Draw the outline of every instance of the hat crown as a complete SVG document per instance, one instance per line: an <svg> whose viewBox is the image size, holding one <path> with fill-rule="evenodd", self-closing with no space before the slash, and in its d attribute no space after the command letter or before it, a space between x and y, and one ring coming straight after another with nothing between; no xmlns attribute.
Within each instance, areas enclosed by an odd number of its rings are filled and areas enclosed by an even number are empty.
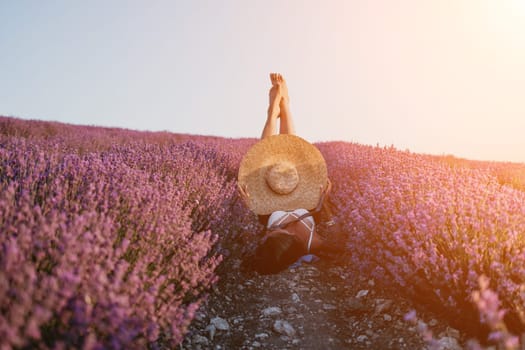
<svg viewBox="0 0 525 350"><path fill-rule="evenodd" d="M281 161L269 167L265 177L266 182L273 192L278 194L285 195L291 193L297 186L299 182L299 176L296 168L294 164L290 162L286 161Z"/></svg>
<svg viewBox="0 0 525 350"><path fill-rule="evenodd" d="M327 172L326 163L321 153L316 147L300 137L290 134L279 134L266 137L250 147L240 163L238 178L238 183L241 188L247 188L250 195L247 202L249 208L258 215L267 215L278 210L291 210L302 208L309 210L313 209L318 205L320 198L320 188L326 186L327 180ZM291 169L285 171L286 167Z"/></svg>

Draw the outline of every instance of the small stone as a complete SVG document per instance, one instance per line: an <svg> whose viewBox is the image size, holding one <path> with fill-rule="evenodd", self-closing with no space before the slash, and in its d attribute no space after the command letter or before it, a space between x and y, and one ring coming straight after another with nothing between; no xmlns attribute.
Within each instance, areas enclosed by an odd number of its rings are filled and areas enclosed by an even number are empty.
<svg viewBox="0 0 525 350"><path fill-rule="evenodd" d="M356 298L361 298L365 296L369 293L369 290L361 290L357 293Z"/></svg>
<svg viewBox="0 0 525 350"><path fill-rule="evenodd" d="M259 333L255 335L255 338L258 339L266 339L270 336L266 333Z"/></svg>
<svg viewBox="0 0 525 350"><path fill-rule="evenodd" d="M216 317L212 319L211 318L210 324L212 324L218 330L224 331L228 331L230 328L229 323L224 319L220 317Z"/></svg>
<svg viewBox="0 0 525 350"><path fill-rule="evenodd" d="M203 321L205 319L206 315L202 312L197 312L195 315L195 320L199 321Z"/></svg>
<svg viewBox="0 0 525 350"><path fill-rule="evenodd" d="M392 320L392 316L388 314L384 314L383 317L384 320L389 322L390 321Z"/></svg>
<svg viewBox="0 0 525 350"><path fill-rule="evenodd" d="M300 298L297 293L293 293L291 298L294 303L300 302Z"/></svg>
<svg viewBox="0 0 525 350"><path fill-rule="evenodd" d="M273 316L281 314L282 312L281 308L277 307L268 307L263 310L262 313L265 316Z"/></svg>
<svg viewBox="0 0 525 350"><path fill-rule="evenodd" d="M335 310L338 308L334 305L330 304L323 304L323 309L327 311L331 310Z"/></svg>
<svg viewBox="0 0 525 350"><path fill-rule="evenodd" d="M462 348L459 344L457 340L457 339L450 337L443 337L438 340L438 346L437 348L441 350L461 350Z"/></svg>
<svg viewBox="0 0 525 350"><path fill-rule="evenodd" d="M330 291L336 291L336 287L330 287Z"/></svg>
<svg viewBox="0 0 525 350"><path fill-rule="evenodd" d="M375 313L378 314L382 313L389 310L393 304L393 300L389 299L376 299L375 302Z"/></svg>
<svg viewBox="0 0 525 350"><path fill-rule="evenodd" d="M205 330L208 332L210 340L212 340L212 342L216 333L216 327L212 324L211 324L207 326Z"/></svg>
<svg viewBox="0 0 525 350"><path fill-rule="evenodd" d="M437 325L438 323L439 322L435 319L431 319L428 323L429 326L433 327Z"/></svg>
<svg viewBox="0 0 525 350"><path fill-rule="evenodd" d="M255 340L252 344L252 345L254 348L258 348L262 346L262 344L260 342L256 341Z"/></svg>
<svg viewBox="0 0 525 350"><path fill-rule="evenodd" d="M287 321L283 320L276 320L273 325L273 330L280 334L285 335L289 337L293 337L296 333L296 332L292 325Z"/></svg>
<svg viewBox="0 0 525 350"><path fill-rule="evenodd" d="M200 335L195 335L192 340L193 345L194 344L203 345L209 345L209 341L208 338L205 337Z"/></svg>
<svg viewBox="0 0 525 350"><path fill-rule="evenodd" d="M368 340L368 337L365 335L360 335L356 338L357 342L363 343L361 342L364 342Z"/></svg>
<svg viewBox="0 0 525 350"><path fill-rule="evenodd" d="M368 280L368 285L372 287L375 286L375 281L373 279L369 279L371 280Z"/></svg>

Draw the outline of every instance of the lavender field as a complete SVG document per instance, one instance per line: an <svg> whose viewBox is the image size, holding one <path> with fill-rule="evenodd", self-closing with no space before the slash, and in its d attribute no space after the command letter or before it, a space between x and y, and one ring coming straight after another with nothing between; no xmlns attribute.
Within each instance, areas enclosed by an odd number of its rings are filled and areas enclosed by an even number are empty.
<svg viewBox="0 0 525 350"><path fill-rule="evenodd" d="M79 126L0 117L0 348L155 348L162 344L174 346L181 341L207 291L220 278L224 261L248 253L262 228L257 219L243 205L236 191L236 178L239 161L256 139L233 139ZM327 142L317 144L327 161L337 218L342 224L347 244L346 264L359 267L361 273L398 288L418 306L439 312L455 327L482 341L487 332L494 342L508 348L518 347L517 336L525 331L525 164L481 162L417 154L388 147L375 147L343 142Z"/></svg>

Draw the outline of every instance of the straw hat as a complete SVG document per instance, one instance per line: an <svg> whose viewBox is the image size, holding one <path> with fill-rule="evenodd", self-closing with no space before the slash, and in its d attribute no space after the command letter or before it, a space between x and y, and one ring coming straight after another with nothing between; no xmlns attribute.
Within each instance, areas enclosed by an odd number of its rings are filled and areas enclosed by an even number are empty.
<svg viewBox="0 0 525 350"><path fill-rule="evenodd" d="M319 150L313 145L298 136L287 134L282 134L266 137L251 147L241 161L238 177L240 187L246 186L249 196L247 204L252 211L259 215L266 215L278 210L292 210L300 208L310 210L316 207L320 199L321 191L327 184L327 169L325 160Z"/></svg>

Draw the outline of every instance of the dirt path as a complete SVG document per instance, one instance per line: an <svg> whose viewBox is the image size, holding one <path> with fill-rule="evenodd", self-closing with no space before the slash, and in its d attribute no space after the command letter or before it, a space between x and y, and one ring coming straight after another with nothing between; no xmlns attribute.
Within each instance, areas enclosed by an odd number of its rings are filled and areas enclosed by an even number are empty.
<svg viewBox="0 0 525 350"><path fill-rule="evenodd" d="M403 320L404 316L413 306L391 290L384 290L372 280L364 278L346 268L322 261L312 264L304 264L276 275L264 276L240 273L238 263L234 263L230 273L223 276L206 303L199 311L181 348L186 349L412 349L426 349L425 344L414 327ZM427 315L423 315L444 344L443 349L458 349L459 333Z"/></svg>

